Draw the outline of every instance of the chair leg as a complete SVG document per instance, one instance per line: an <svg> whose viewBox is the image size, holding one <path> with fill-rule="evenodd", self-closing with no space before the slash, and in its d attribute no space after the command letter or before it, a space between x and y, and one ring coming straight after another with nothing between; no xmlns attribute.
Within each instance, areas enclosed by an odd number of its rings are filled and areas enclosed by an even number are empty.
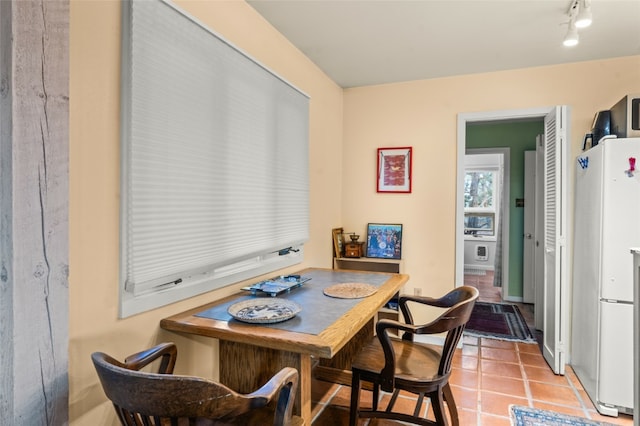
<svg viewBox="0 0 640 426"><path fill-rule="evenodd" d="M441 389L440 389L428 394L431 401L432 407L437 425L442 426L448 426L448 422L445 414L444 413L444 408L443 393Z"/></svg>
<svg viewBox="0 0 640 426"><path fill-rule="evenodd" d="M446 383L444 387L443 386L443 391L444 399L447 403L451 419L452 426L459 426L459 420L457 408L455 402L449 383Z"/></svg>
<svg viewBox="0 0 640 426"><path fill-rule="evenodd" d="M379 395L379 388L380 390L379 384L375 383L373 387L372 402L372 409L373 411L377 411L378 407Z"/></svg>
<svg viewBox="0 0 640 426"><path fill-rule="evenodd" d="M356 426L357 420L359 416L360 385L360 377L358 373L352 370L352 379L351 396L350 409L349 426Z"/></svg>
<svg viewBox="0 0 640 426"><path fill-rule="evenodd" d="M425 394L422 392L421 392L418 397L414 411L414 417L420 417L420 409L421 409Z"/></svg>
<svg viewBox="0 0 640 426"><path fill-rule="evenodd" d="M394 391L390 400L387 406L386 411L387 412L391 412L399 394L399 389L394 389Z"/></svg>

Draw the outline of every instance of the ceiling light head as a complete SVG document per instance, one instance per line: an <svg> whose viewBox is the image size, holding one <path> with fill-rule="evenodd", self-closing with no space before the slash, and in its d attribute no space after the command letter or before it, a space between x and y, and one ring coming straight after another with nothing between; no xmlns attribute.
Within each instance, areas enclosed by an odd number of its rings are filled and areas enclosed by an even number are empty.
<svg viewBox="0 0 640 426"><path fill-rule="evenodd" d="M579 5L579 11L575 19L575 26L578 28L585 28L591 25L592 21L592 17L591 8L589 0L580 0Z"/></svg>
<svg viewBox="0 0 640 426"><path fill-rule="evenodd" d="M567 33L564 39L563 44L564 46L569 47L575 46L577 45L579 41L579 37L577 29L574 21L572 17L569 23L569 28Z"/></svg>

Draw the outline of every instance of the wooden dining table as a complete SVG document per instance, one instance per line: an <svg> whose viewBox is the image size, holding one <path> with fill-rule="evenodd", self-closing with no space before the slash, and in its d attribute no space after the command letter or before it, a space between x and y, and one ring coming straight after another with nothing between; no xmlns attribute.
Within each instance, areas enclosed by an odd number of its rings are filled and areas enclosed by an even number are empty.
<svg viewBox="0 0 640 426"><path fill-rule="evenodd" d="M303 285L277 297L291 300L301 306L302 310L292 318L282 322L270 324L245 323L234 318L228 313L228 308L235 303L260 296L246 291L197 307L161 320L161 328L177 332L193 334L219 339L219 377L221 382L240 393L249 393L261 386L284 366L298 369L300 378L294 411L304 419L306 425L311 425L311 384L312 374L321 379L349 383L351 360L362 344L373 335L373 323L379 310L398 293L409 277L404 274L310 268L295 273L308 280ZM325 288L337 285L364 284L376 287L372 295L359 298L338 298L325 295Z"/></svg>

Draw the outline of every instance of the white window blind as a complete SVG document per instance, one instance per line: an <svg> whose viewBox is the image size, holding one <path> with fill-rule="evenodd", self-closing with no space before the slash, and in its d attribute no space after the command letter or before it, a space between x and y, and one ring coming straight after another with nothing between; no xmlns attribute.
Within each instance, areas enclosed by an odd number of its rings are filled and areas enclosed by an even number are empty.
<svg viewBox="0 0 640 426"><path fill-rule="evenodd" d="M309 217L308 162L308 97L168 3L158 0L136 1L123 5L122 139L121 266L121 316L125 316L300 262L302 245L308 238Z"/></svg>

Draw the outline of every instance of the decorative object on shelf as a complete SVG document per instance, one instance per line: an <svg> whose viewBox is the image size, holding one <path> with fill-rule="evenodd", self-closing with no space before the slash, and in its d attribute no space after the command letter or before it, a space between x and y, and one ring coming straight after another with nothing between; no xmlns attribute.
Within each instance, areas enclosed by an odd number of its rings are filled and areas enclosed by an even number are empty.
<svg viewBox="0 0 640 426"><path fill-rule="evenodd" d="M307 277L302 277L299 275L289 275L285 276L281 276L256 283L248 287L241 288L246 291L250 291L254 295L259 293L264 293L274 297L282 293L289 292L293 289L298 288L311 279Z"/></svg>
<svg viewBox="0 0 640 426"><path fill-rule="evenodd" d="M397 148L378 148L377 188L377 192L404 193L411 193L412 171L412 147L401 147Z"/></svg>
<svg viewBox="0 0 640 426"><path fill-rule="evenodd" d="M366 283L341 283L326 287L322 292L327 296L335 298L351 299L367 297L377 292L377 287Z"/></svg>
<svg viewBox="0 0 640 426"><path fill-rule="evenodd" d="M344 250L344 239L343 228L341 227L332 229L332 233L334 257L338 258L343 256Z"/></svg>
<svg viewBox="0 0 640 426"><path fill-rule="evenodd" d="M363 253L363 243L358 241L360 236L354 232L350 233L346 233L350 236L351 242L345 242L344 249L344 257L353 258L357 258L362 257Z"/></svg>
<svg viewBox="0 0 640 426"><path fill-rule="evenodd" d="M389 224L369 223L367 227L367 245L366 256L372 258L397 259L401 259L402 231L402 224Z"/></svg>
<svg viewBox="0 0 640 426"><path fill-rule="evenodd" d="M239 321L250 323L259 323L263 324L270 323L275 323L285 321L293 317L302 310L301 306L291 300L275 298L255 298L235 303L228 308L228 313L234 318Z"/></svg>

